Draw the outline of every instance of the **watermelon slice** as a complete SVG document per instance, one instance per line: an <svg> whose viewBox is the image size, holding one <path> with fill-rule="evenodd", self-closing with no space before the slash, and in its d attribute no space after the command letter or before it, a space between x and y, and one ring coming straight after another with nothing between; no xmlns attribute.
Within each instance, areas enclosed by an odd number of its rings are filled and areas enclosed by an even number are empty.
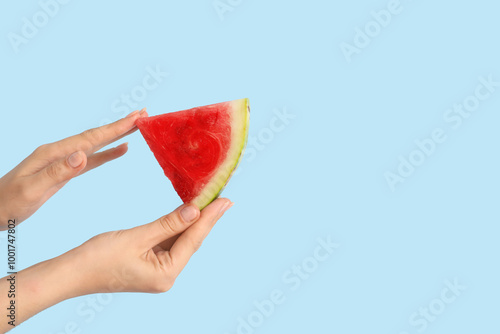
<svg viewBox="0 0 500 334"><path fill-rule="evenodd" d="M232 101L139 119L136 124L166 175L170 180L184 203L192 203L202 209L216 199L225 187L237 166L244 152L248 135L250 111L248 98Z"/></svg>

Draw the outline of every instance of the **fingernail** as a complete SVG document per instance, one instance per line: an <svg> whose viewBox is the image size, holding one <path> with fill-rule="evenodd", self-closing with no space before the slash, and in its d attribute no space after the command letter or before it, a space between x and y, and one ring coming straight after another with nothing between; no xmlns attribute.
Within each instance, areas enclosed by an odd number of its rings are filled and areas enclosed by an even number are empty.
<svg viewBox="0 0 500 334"><path fill-rule="evenodd" d="M67 160L69 165L73 168L78 168L82 164L84 159L82 155L84 153L79 151L80 152L76 152L69 156Z"/></svg>
<svg viewBox="0 0 500 334"><path fill-rule="evenodd" d="M133 112L126 116L125 118L130 118L134 116L140 112L138 111L133 111Z"/></svg>
<svg viewBox="0 0 500 334"><path fill-rule="evenodd" d="M199 210L192 205L189 205L182 209L180 213L181 216L185 222L191 222L196 219L197 215L198 217Z"/></svg>
<svg viewBox="0 0 500 334"><path fill-rule="evenodd" d="M223 214L232 207L234 203L230 202L232 201L227 201L221 208L219 212L219 215Z"/></svg>

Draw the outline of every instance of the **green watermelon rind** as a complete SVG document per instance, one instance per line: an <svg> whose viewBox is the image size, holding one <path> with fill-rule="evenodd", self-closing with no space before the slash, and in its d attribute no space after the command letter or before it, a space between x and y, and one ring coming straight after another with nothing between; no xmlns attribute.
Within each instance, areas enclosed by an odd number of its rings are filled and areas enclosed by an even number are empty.
<svg viewBox="0 0 500 334"><path fill-rule="evenodd" d="M231 144L226 159L217 170L214 175L207 184L203 188L199 195L190 202L195 205L201 210L203 209L219 197L239 165L244 154L248 138L250 119L250 107L248 99L241 99L228 102L231 104L229 112L231 116Z"/></svg>

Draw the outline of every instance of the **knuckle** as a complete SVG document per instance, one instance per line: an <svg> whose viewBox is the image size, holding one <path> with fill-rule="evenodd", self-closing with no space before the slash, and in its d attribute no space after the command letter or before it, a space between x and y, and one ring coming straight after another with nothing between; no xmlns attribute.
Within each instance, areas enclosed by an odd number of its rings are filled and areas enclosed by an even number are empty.
<svg viewBox="0 0 500 334"><path fill-rule="evenodd" d="M51 179L56 181L61 177L62 171L61 165L57 163L56 163L49 165L46 169L46 175Z"/></svg>
<svg viewBox="0 0 500 334"><path fill-rule="evenodd" d="M128 237L128 230L120 229L122 230L118 230L108 233L107 236L110 239L123 239Z"/></svg>
<svg viewBox="0 0 500 334"><path fill-rule="evenodd" d="M203 244L203 240L192 240L191 245L192 243L192 247L195 252L199 250Z"/></svg>
<svg viewBox="0 0 500 334"><path fill-rule="evenodd" d="M101 129L97 128L93 128L85 131L81 135L93 145L96 145L104 140L104 135Z"/></svg>
<svg viewBox="0 0 500 334"><path fill-rule="evenodd" d="M88 240L87 240L85 244L90 244L94 247L101 245L109 245L110 241L111 243L115 237L121 233L120 229L119 231L113 231L100 234L97 235L92 237Z"/></svg>
<svg viewBox="0 0 500 334"><path fill-rule="evenodd" d="M117 122L109 125L105 127L100 128L99 130L100 130L104 133L109 133L113 135L114 137L118 136L123 133L122 129L118 126L120 124L119 121Z"/></svg>
<svg viewBox="0 0 500 334"><path fill-rule="evenodd" d="M175 282L175 279L169 278L164 278L166 279L162 279L157 282L156 283L153 288L153 292L158 293L164 293L170 290L173 286Z"/></svg>
<svg viewBox="0 0 500 334"><path fill-rule="evenodd" d="M34 150L33 155L40 156L46 155L50 150L50 144L45 144L38 147Z"/></svg>
<svg viewBox="0 0 500 334"><path fill-rule="evenodd" d="M170 215L167 215L160 218L159 223L161 227L167 235L171 235L176 233L178 224L177 223L174 218Z"/></svg>

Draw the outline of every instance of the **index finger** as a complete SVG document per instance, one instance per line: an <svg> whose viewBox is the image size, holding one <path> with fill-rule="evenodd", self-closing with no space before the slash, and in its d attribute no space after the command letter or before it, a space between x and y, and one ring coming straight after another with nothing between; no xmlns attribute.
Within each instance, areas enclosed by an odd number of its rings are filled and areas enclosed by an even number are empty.
<svg viewBox="0 0 500 334"><path fill-rule="evenodd" d="M79 151L85 152L88 156L98 151L102 148L138 130L135 124L136 120L142 117L148 117L145 108L140 111L136 111L125 117L113 123L105 125L100 127L87 130L77 135L53 143L54 149L60 156L65 156L74 152Z"/></svg>
<svg viewBox="0 0 500 334"><path fill-rule="evenodd" d="M171 248L170 251L160 251L157 255L163 263L171 265L174 277L177 277L187 264L192 256L201 246L204 240L216 223L229 208L231 208L233 203L227 199L217 199L202 211L200 219L180 235Z"/></svg>

